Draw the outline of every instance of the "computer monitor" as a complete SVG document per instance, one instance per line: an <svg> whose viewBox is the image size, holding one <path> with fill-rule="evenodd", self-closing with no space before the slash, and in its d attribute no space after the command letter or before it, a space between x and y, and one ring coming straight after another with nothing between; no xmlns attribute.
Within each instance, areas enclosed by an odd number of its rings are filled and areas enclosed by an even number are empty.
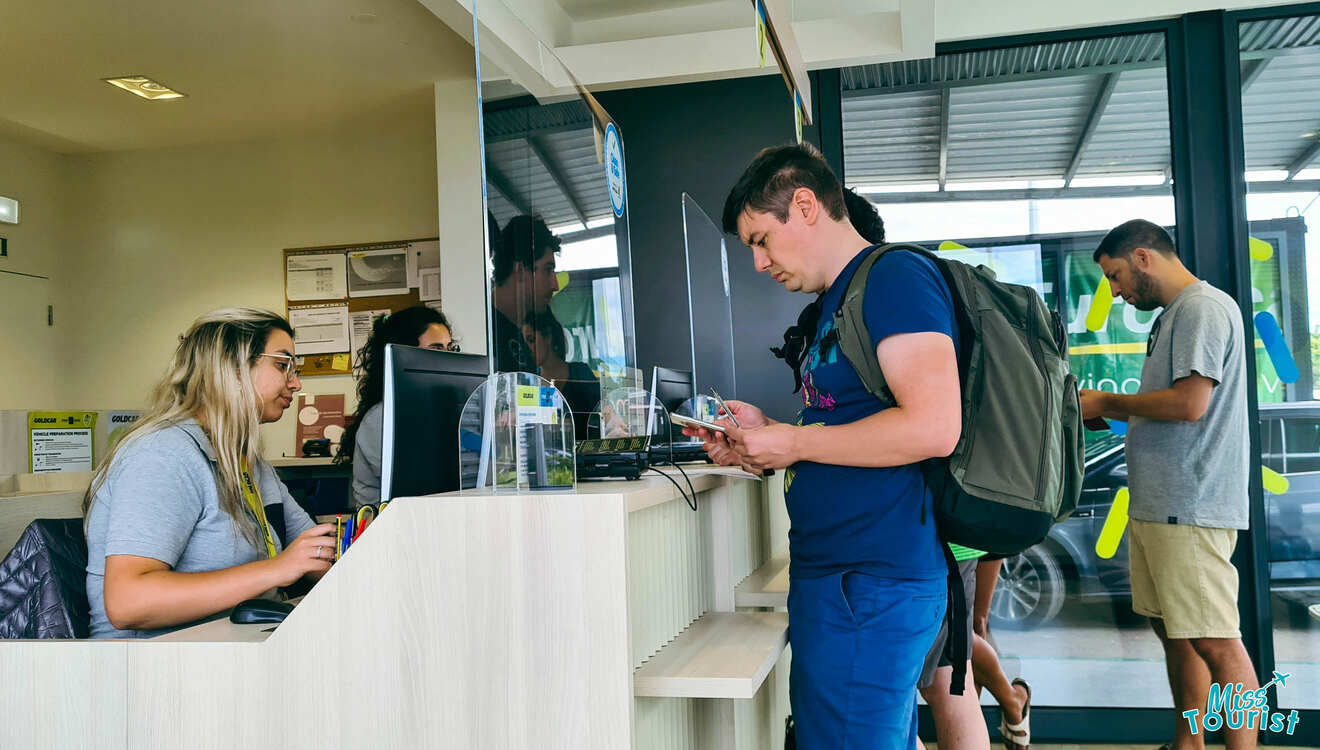
<svg viewBox="0 0 1320 750"><path fill-rule="evenodd" d="M695 397L696 393L692 372L657 366L653 369L652 392L666 410L670 412L675 412L682 403Z"/></svg>
<svg viewBox="0 0 1320 750"><path fill-rule="evenodd" d="M440 351L392 344L386 346L381 489L381 500L460 490L458 430L461 413L468 398L489 376L489 361L486 356Z"/></svg>
<svg viewBox="0 0 1320 750"><path fill-rule="evenodd" d="M651 386L651 392L657 402L668 412L673 413L686 401L695 398L696 394L692 371L654 366ZM666 419L661 423L653 417L648 422L648 432L664 442L689 440L678 430L673 429Z"/></svg>

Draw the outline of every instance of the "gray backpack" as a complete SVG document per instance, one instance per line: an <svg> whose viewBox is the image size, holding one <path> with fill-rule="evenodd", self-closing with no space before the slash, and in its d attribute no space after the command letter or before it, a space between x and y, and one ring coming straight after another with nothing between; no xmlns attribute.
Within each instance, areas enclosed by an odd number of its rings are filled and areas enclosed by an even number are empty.
<svg viewBox="0 0 1320 750"><path fill-rule="evenodd" d="M1017 554L1043 540L1054 522L1070 515L1077 506L1083 478L1084 441L1076 376L1069 372L1066 335L1058 315L1047 308L1032 288L998 281L992 270L942 258L915 244L889 244L872 249L852 277L834 319L840 349L870 393L887 406L896 403L880 368L864 318L864 295L870 271L877 260L891 250L913 251L933 261L950 290L960 337L959 373L962 390L962 432L951 456L922 462L922 470L933 500L935 525L942 540L947 567L949 637L943 650L953 667L949 693L961 696L971 649L966 629L955 624L967 621L966 597L950 543L1003 555Z"/></svg>
<svg viewBox="0 0 1320 750"><path fill-rule="evenodd" d="M887 251L913 251L933 261L949 287L961 336L959 370L962 393L962 433L950 457L927 461L921 466L933 499L935 522L943 541L1002 555L1019 553L1043 540L1053 523L1070 515L1076 507L1082 486L1084 446L1076 377L1069 370L1066 335L1059 318L1031 287L997 281L991 269L942 258L915 244L890 244L874 248L853 276L835 318L840 349L868 390L888 406L895 403L878 363L863 316L863 301L870 269Z"/></svg>

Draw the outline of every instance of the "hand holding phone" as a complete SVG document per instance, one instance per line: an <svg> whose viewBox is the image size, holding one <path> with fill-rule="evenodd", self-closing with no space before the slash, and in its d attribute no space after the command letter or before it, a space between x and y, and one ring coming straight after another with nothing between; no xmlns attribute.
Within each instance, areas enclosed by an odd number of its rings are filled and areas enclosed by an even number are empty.
<svg viewBox="0 0 1320 750"><path fill-rule="evenodd" d="M1096 416L1083 421L1083 425L1089 430L1099 432L1107 431L1111 429L1108 423L1103 417Z"/></svg>
<svg viewBox="0 0 1320 750"><path fill-rule="evenodd" d="M713 432L725 433L725 428L721 425L687 416L678 414L670 414L671 422L682 426L707 429Z"/></svg>

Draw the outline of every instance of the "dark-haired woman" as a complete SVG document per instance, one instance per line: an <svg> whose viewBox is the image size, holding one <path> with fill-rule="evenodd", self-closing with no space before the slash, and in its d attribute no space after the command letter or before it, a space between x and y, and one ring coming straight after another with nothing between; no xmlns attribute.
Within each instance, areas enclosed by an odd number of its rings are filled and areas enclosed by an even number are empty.
<svg viewBox="0 0 1320 750"><path fill-rule="evenodd" d="M383 437L383 416L385 348L389 343L448 351L458 351L448 320L440 311L424 306L414 306L376 319L368 340L359 354L361 372L357 387L358 403L353 422L345 433L336 459L337 463L352 461L353 471L351 498L355 507L378 502L380 497L381 458Z"/></svg>

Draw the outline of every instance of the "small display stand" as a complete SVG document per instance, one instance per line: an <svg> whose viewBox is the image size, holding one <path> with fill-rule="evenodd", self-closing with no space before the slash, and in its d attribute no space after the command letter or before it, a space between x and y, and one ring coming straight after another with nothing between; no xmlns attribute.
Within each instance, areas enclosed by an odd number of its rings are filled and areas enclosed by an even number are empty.
<svg viewBox="0 0 1320 750"><path fill-rule="evenodd" d="M564 397L549 381L529 372L494 373L470 396L461 414L459 432L461 489L484 489L512 492L573 489L576 485L575 451L573 415Z"/></svg>
<svg viewBox="0 0 1320 750"><path fill-rule="evenodd" d="M670 426L669 416L654 396L641 388L630 386L620 386L611 388L602 388L603 399L591 415L587 430L588 438L577 443L577 466L579 479L637 479L650 468L654 435L668 433Z"/></svg>
<svg viewBox="0 0 1320 750"><path fill-rule="evenodd" d="M593 417L592 436L608 439L641 437L654 438L667 438L671 425L668 413L653 394L639 387L623 386L608 390L602 389L602 399ZM599 426L594 422L598 414Z"/></svg>

